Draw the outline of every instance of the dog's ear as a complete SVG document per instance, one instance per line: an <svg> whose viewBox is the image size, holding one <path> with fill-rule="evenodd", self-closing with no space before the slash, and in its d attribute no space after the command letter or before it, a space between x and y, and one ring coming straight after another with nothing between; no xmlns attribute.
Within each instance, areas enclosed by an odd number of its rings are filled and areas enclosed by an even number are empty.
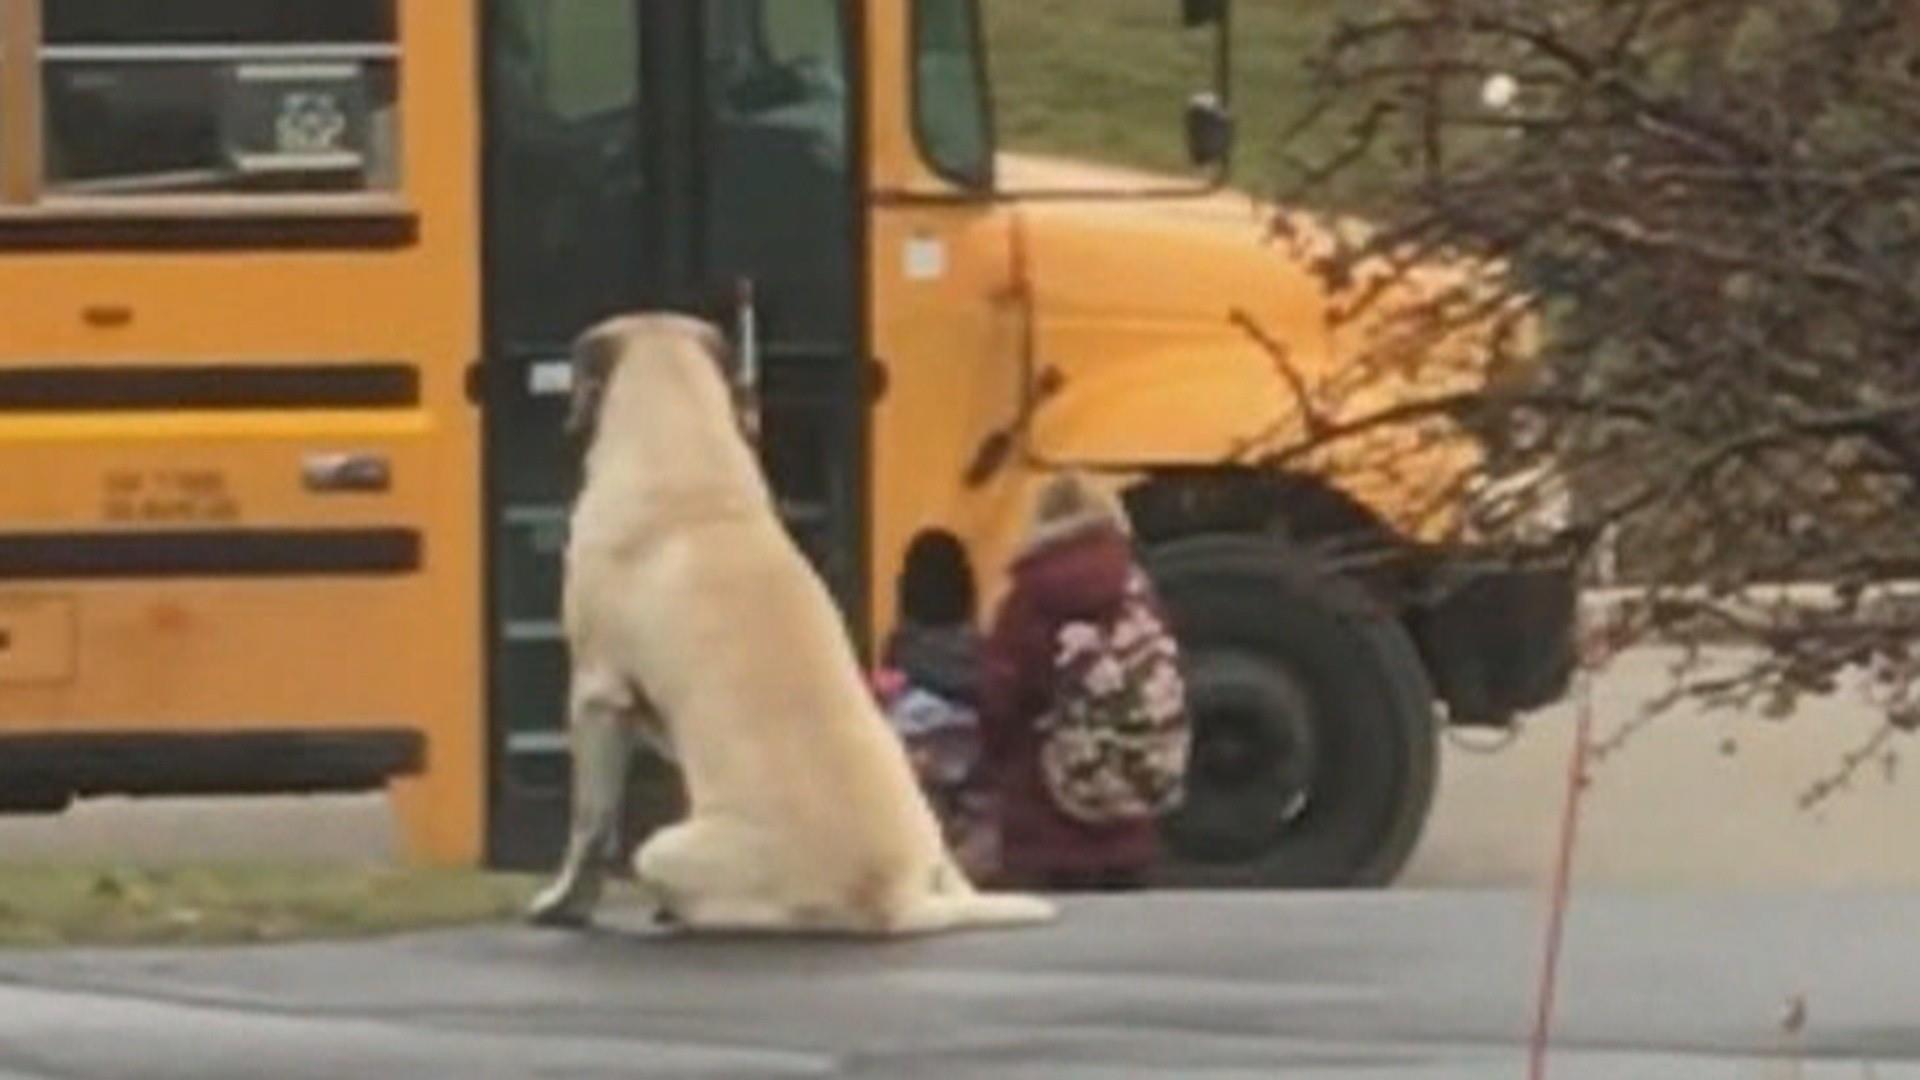
<svg viewBox="0 0 1920 1080"><path fill-rule="evenodd" d="M742 380L736 351L725 333L711 321L703 320L700 325L699 344L707 354L730 387L738 388Z"/></svg>
<svg viewBox="0 0 1920 1080"><path fill-rule="evenodd" d="M604 325L587 331L576 340L572 349L572 384L569 410L565 423L565 433L577 439L586 439L596 428L607 385L623 350L623 338L616 328Z"/></svg>

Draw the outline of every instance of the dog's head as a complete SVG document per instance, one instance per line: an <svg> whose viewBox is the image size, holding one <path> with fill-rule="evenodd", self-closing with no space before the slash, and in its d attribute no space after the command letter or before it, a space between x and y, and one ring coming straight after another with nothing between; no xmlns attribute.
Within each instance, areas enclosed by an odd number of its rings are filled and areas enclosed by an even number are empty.
<svg viewBox="0 0 1920 1080"><path fill-rule="evenodd" d="M733 350L715 325L697 317L675 313L645 313L612 317L590 328L578 337L572 347L572 389L565 429L569 436L584 444L591 441L597 430L608 387L636 340L650 335L671 334L693 341L710 360L728 388L735 413L749 441L757 437L757 417L751 389L746 384Z"/></svg>

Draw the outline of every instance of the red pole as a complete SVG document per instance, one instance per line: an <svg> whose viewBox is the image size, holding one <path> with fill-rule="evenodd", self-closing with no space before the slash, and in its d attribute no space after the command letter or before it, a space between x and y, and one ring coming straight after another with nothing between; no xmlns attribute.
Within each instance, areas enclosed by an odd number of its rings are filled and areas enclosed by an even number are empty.
<svg viewBox="0 0 1920 1080"><path fill-rule="evenodd" d="M1575 736L1569 763L1567 783L1542 968L1537 994L1537 1011L1531 1042L1529 1080L1545 1080L1566 911L1569 903L1573 860L1581 800L1586 783L1593 709L1592 674L1589 670L1581 672Z"/></svg>

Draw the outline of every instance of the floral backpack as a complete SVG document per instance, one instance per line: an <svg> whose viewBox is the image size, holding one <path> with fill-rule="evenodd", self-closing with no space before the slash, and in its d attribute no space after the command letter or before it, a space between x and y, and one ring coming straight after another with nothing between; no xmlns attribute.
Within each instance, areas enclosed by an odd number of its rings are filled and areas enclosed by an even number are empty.
<svg viewBox="0 0 1920 1080"><path fill-rule="evenodd" d="M1078 621L1061 626L1056 638L1052 707L1039 719L1041 771L1054 803L1067 815L1086 824L1114 824L1154 818L1178 806L1184 797L1184 780L1191 744L1191 729L1175 641L1155 613L1146 577L1136 569L1130 578L1124 602L1114 617L1102 623Z"/></svg>

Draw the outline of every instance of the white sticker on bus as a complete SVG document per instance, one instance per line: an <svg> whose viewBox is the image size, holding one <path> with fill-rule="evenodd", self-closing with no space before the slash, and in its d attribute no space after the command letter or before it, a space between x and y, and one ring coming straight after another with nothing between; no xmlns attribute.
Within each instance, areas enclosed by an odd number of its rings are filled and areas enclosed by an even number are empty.
<svg viewBox="0 0 1920 1080"><path fill-rule="evenodd" d="M572 386L572 366L569 360L535 362L528 369L528 392L535 396L556 396L570 393Z"/></svg>
<svg viewBox="0 0 1920 1080"><path fill-rule="evenodd" d="M947 257L945 244L940 238L932 236L915 236L908 239L905 246L904 270L906 278L913 281L931 281L943 277L946 271Z"/></svg>

